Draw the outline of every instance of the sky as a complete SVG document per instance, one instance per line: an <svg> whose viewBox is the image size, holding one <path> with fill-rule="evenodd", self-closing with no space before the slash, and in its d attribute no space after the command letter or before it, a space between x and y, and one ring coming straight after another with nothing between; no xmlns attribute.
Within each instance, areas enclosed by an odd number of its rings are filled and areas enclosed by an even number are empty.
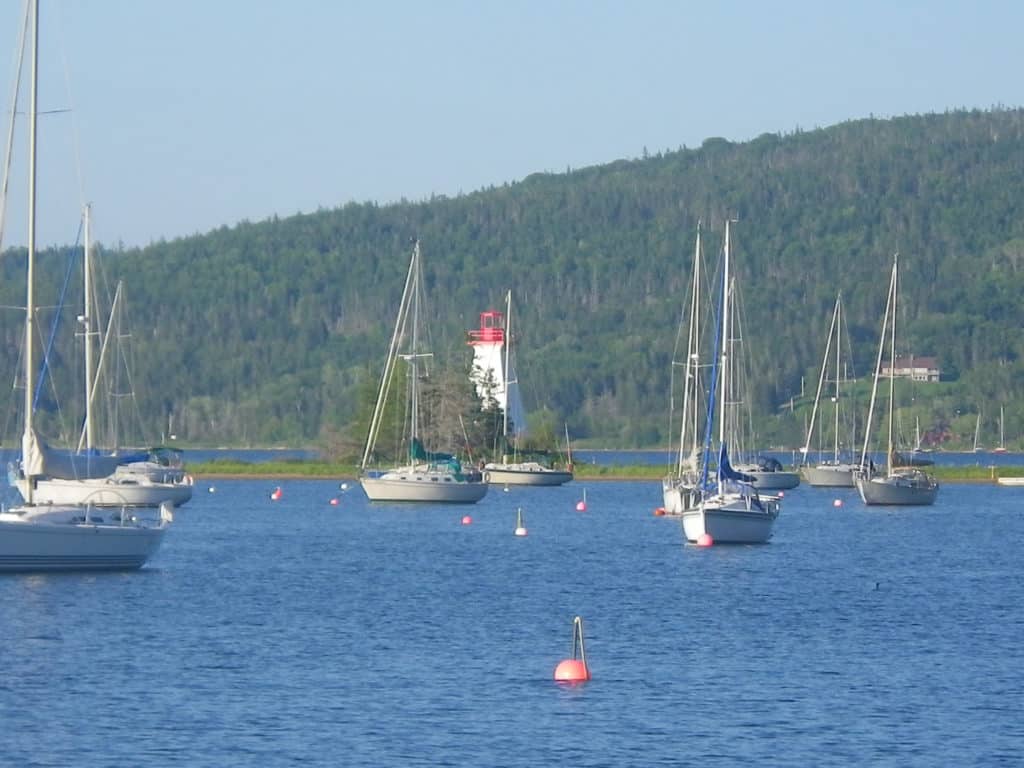
<svg viewBox="0 0 1024 768"><path fill-rule="evenodd" d="M75 243L82 203L92 202L95 239L107 245L142 246L236 224L368 201L424 200L433 195L453 196L522 179L536 172L560 172L702 143L709 136L744 142L759 135L825 127L853 119L1024 104L1024 2L862 1L856 3L656 0L373 0L41 0L39 159L38 236L40 245ZM28 69L26 63L17 116L3 246L26 243ZM6 147L24 0L0 0L0 139Z"/></svg>

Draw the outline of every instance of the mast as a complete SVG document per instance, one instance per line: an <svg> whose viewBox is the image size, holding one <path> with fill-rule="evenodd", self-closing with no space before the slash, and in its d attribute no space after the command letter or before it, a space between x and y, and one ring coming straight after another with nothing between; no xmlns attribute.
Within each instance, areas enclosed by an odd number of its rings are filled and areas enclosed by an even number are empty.
<svg viewBox="0 0 1024 768"><path fill-rule="evenodd" d="M827 369L828 360L830 355L833 334L836 330L839 316L840 299L837 295L826 344L826 349L824 355L811 416L810 423L807 429L807 436L802 450L804 464L807 464L807 459L809 452L809 445L812 437ZM837 371L836 376L838 382L838 349L837 352ZM821 448L821 436L819 431L819 453ZM836 335L838 341L838 333Z"/></svg>
<svg viewBox="0 0 1024 768"><path fill-rule="evenodd" d="M511 290L507 290L506 313L504 335L503 387L505 400L503 411L503 435L505 452L501 462L508 464L507 454L509 437L508 426L508 414L511 401L509 389L510 384L509 369L511 338Z"/></svg>
<svg viewBox="0 0 1024 768"><path fill-rule="evenodd" d="M898 283L898 252L894 257L894 261L891 290L892 294L892 333L890 343L890 369L889 376L890 380L889 403L888 434L887 471L890 477L893 473L893 455L894 451L893 438L893 426L895 382L896 338Z"/></svg>
<svg viewBox="0 0 1024 768"><path fill-rule="evenodd" d="M36 193L37 157L37 102L38 80L38 29L39 23L38 0L32 0L32 49L29 132L28 227L28 250L26 296L25 375L25 407L23 445L23 459L26 478L26 503L32 505L34 486L31 473L35 471L29 456L35 459L38 449L34 434L32 407L35 382L33 345L34 337L34 296L33 289L36 242Z"/></svg>
<svg viewBox="0 0 1024 768"><path fill-rule="evenodd" d="M416 255L418 251L418 240L417 247L410 262L394 329L389 348L384 370L382 376L362 458L360 468L365 471L371 453L374 448L383 416L384 406L386 402L397 358L397 349L402 336L410 295L413 285L417 262Z"/></svg>
<svg viewBox="0 0 1024 768"><path fill-rule="evenodd" d="M418 342L418 322L419 308L420 276L419 262L420 256L420 246L417 238L414 247L413 262L415 267L412 300L413 319L412 324L412 341L410 365L411 385L411 417L410 450L411 452L413 443L418 437L419 406L418 387L418 362L417 358Z"/></svg>
<svg viewBox="0 0 1024 768"><path fill-rule="evenodd" d="M729 326L729 299L730 287L729 283L730 253L730 220L726 219L726 224L723 263L723 288L721 318L721 374L719 437L720 450L725 444L727 432L726 428L727 400L729 393L728 387L729 375L728 367L730 331ZM719 493L722 489L721 467L718 474Z"/></svg>
<svg viewBox="0 0 1024 768"><path fill-rule="evenodd" d="M83 213L84 221L84 311L82 322L84 327L85 375L85 444L88 451L94 447L94 421L92 409L92 382L94 366L93 333L91 234L91 204L85 204Z"/></svg>
<svg viewBox="0 0 1024 768"><path fill-rule="evenodd" d="M834 463L838 466L839 460L839 431L840 421L839 417L840 407L840 377L841 325L841 291L837 296L835 317L836 321L836 339L835 375L836 379L835 384L834 432Z"/></svg>
<svg viewBox="0 0 1024 768"><path fill-rule="evenodd" d="M868 457L871 435L871 427L876 400L879 379L881 372L881 363L885 349L886 334L888 330L890 311L894 311L893 303L896 274L896 261L894 256L894 261L880 339L874 372L869 408L860 463L861 469L870 466ZM890 425L891 423L891 411L890 413ZM889 462L887 458L887 466Z"/></svg>
<svg viewBox="0 0 1024 768"><path fill-rule="evenodd" d="M698 420L696 402L697 379L699 368L699 294L701 255L702 251L701 238L701 222L698 220L694 260L694 274L691 292L691 308L688 335L687 354L684 377L684 389L680 435L680 447L677 470L678 476L682 476L684 468L684 448L688 428L692 427L691 461L696 457L700 448L698 434ZM692 425L689 423L692 415ZM693 396L691 403L691 389Z"/></svg>

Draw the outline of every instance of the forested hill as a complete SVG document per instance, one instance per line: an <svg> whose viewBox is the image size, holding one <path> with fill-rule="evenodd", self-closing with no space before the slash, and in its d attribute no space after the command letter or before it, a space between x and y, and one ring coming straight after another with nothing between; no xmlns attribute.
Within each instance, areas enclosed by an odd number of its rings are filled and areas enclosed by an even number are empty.
<svg viewBox="0 0 1024 768"><path fill-rule="evenodd" d="M208 444L310 442L365 420L367 383L378 377L408 264L411 236L422 241L434 350L466 365L465 330L476 327L479 311L499 307L511 288L520 340L519 371L528 410L548 408L578 436L618 446L651 445L667 440L669 376L682 300L687 291L697 222L702 220L709 257L719 250L725 217L734 218L734 261L745 298L748 352L752 352L765 438L793 443L804 422L778 416L779 408L817 375L835 291L842 290L861 372L873 364L892 254L901 253L901 342L907 352L938 357L946 376L957 381L953 394L931 405L933 418L976 410L979 403L1007 404L1007 430L1024 409L1024 304L1024 111L997 109L855 122L741 143L712 138L701 146L562 173L536 174L518 182L457 197L391 205L361 204L227 228L141 249L104 251L107 272L125 281L134 337L134 384L156 440L169 422L179 438ZM3 260L3 305L23 304L24 252L10 251ZM22 327L16 313L4 314L4 369L15 370ZM57 285L67 257L57 252L42 254L39 283Z"/></svg>

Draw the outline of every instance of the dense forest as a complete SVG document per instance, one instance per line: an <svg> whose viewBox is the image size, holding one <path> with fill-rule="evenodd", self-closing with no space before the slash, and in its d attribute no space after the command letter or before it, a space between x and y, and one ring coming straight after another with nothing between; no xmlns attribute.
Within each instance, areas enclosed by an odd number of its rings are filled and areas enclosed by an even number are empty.
<svg viewBox="0 0 1024 768"><path fill-rule="evenodd" d="M511 288L516 306L519 381L530 417L569 425L575 439L590 445L636 447L668 444L670 379L679 318L687 291L697 222L702 222L709 257L720 251L725 219L733 219L734 266L745 295L746 338L759 439L766 445L800 446L836 292L842 289L857 367L863 376L873 365L893 252L901 258L900 351L938 358L944 382L914 385L911 413L936 443L964 444L982 412L987 445L997 442L999 409L1004 406L1007 441L1019 445L1024 423L1024 110L997 109L858 121L739 143L711 137L699 148L680 148L595 167L545 174L460 196L382 206L370 203L235 226L138 249L100 247L107 286L123 281L130 325L130 371L146 439L210 445L321 444L341 452L357 452L387 347L414 237L422 244L434 359L448 370L468 371L467 330ZM52 439L77 435L73 402L81 373L75 287L71 280L52 353L51 384L40 405ZM25 250L9 249L2 257L2 359L13 383L11 413L21 404L16 377L23 333ZM76 250L70 247L41 253L37 265L39 304L54 307ZM5 442L18 432L9 414ZM47 329L54 312L39 313Z"/></svg>

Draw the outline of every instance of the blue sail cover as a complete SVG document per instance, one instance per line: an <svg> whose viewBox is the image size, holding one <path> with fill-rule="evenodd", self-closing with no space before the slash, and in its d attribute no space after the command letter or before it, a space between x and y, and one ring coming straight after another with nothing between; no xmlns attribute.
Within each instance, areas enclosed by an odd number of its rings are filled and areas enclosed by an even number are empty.
<svg viewBox="0 0 1024 768"><path fill-rule="evenodd" d="M747 474L738 471L733 468L730 463L728 457L726 444L723 442L720 448L718 467L718 478L720 481L725 480L735 480L750 483L754 482L755 478Z"/></svg>

